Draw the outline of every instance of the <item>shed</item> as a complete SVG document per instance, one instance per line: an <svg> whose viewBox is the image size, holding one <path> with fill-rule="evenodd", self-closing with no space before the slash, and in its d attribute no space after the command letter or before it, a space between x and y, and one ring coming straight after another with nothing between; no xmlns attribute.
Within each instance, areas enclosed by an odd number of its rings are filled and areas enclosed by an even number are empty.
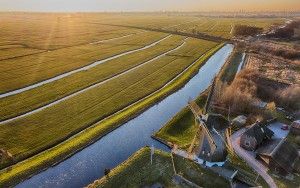
<svg viewBox="0 0 300 188"><path fill-rule="evenodd" d="M258 122L254 124L249 128L245 131L241 137L240 142L240 146L245 149L248 150L252 151L256 150L258 146L262 144L265 140L267 140L271 139L274 134L274 132L267 127Z"/></svg>
<svg viewBox="0 0 300 188"><path fill-rule="evenodd" d="M266 141L260 148L256 150L256 157L264 162L269 168L272 171L282 175L286 175L295 171L299 172L300 168L299 167L299 155L296 148L285 139L274 139L272 140Z"/></svg>

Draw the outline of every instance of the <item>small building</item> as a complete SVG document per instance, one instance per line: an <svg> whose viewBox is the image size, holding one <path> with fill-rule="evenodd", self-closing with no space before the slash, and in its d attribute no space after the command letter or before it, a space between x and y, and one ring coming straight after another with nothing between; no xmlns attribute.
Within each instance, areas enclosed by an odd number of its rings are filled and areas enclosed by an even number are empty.
<svg viewBox="0 0 300 188"><path fill-rule="evenodd" d="M270 130L270 129L258 122L254 124L245 131L241 137L240 142L240 146L245 149L251 151L252 151L256 150L258 146L262 144L265 140L267 140L271 139L274 134L274 132Z"/></svg>
<svg viewBox="0 0 300 188"><path fill-rule="evenodd" d="M239 127L241 127L245 125L247 120L247 117L243 115L239 115L241 116L237 116L237 117L233 119L231 123L236 126Z"/></svg>
<svg viewBox="0 0 300 188"><path fill-rule="evenodd" d="M265 109L266 108L268 103L260 100L259 100L255 102L254 105L255 106L261 109Z"/></svg>
<svg viewBox="0 0 300 188"><path fill-rule="evenodd" d="M285 139L274 139L272 140L266 141L261 147L256 150L256 157L262 161L270 170L278 174L282 175L286 175L295 172L299 172L300 168L300 162L299 155L296 148Z"/></svg>
<svg viewBox="0 0 300 188"><path fill-rule="evenodd" d="M291 125L291 126L290 130L292 134L296 135L300 135L300 120L298 120L294 121Z"/></svg>

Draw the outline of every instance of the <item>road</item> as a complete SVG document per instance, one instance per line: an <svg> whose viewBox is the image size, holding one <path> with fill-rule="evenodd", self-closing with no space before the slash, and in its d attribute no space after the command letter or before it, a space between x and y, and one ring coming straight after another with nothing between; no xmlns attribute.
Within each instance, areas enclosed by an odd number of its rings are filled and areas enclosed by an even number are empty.
<svg viewBox="0 0 300 188"><path fill-rule="evenodd" d="M251 167L266 181L270 188L277 188L277 186L274 181L273 179L267 172L268 169L265 166L255 159L255 157L248 152L242 148L240 146L240 136L244 133L246 129L244 128L236 132L231 136L231 142L234 149L238 156L245 160L250 167Z"/></svg>

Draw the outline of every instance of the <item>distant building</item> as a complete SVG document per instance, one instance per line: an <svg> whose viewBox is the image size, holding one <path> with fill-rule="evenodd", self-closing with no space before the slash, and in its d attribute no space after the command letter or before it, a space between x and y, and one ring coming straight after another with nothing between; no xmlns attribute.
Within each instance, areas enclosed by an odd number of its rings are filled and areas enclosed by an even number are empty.
<svg viewBox="0 0 300 188"><path fill-rule="evenodd" d="M245 149L251 151L252 151L256 150L258 146L262 144L265 140L267 140L271 139L274 134L275 133L265 126L259 124L261 123L258 122L254 124L249 128L247 129L241 137L240 142L240 146Z"/></svg>
<svg viewBox="0 0 300 188"><path fill-rule="evenodd" d="M296 148L285 139L272 139L274 140L267 141L258 149L256 151L256 157L261 160L267 165L270 170L278 174L285 175L286 175L293 172L300 172L300 162L299 155Z"/></svg>
<svg viewBox="0 0 300 188"><path fill-rule="evenodd" d="M300 135L300 120L298 120L294 121L291 125L291 126L290 130L292 134Z"/></svg>

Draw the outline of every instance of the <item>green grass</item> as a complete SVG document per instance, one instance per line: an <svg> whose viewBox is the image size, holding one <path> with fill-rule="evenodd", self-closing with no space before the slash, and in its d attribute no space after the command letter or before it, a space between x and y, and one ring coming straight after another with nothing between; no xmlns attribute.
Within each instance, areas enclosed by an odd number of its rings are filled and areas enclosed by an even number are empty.
<svg viewBox="0 0 300 188"><path fill-rule="evenodd" d="M226 65L222 70L220 74L220 80L229 84L234 80L235 76L237 73L237 71L243 56L243 52L238 49L235 48L233 52L231 54Z"/></svg>
<svg viewBox="0 0 300 188"><path fill-rule="evenodd" d="M194 117L192 113L188 107L185 107L179 112L164 126L157 132L153 135L167 142L170 142L175 144L182 148L188 148L191 143L197 131L197 127L194 123ZM207 90L201 94L196 100L197 104L202 108L204 107L206 100L208 92L208 90Z"/></svg>
<svg viewBox="0 0 300 188"><path fill-rule="evenodd" d="M4 74L0 74L0 80L3 80L0 84L0 93L2 93L29 85L58 75L84 66L96 61L107 58L120 53L139 48L158 40L166 36L166 34L153 32L147 32L138 34L125 38L119 39L115 41L109 41L99 44L86 44L52 51L28 56L5 60L2 60L0 64L0 71Z"/></svg>
<svg viewBox="0 0 300 188"><path fill-rule="evenodd" d="M150 150L149 147L143 148L137 152L127 160L112 170L108 177L104 177L96 181L88 187L93 187L97 188L104 187L137 187L150 186L156 183L159 183L166 187L191 187L186 184L175 184L172 180L174 173L172 165L172 161L170 153L167 153L159 150L155 150L153 157L153 163L151 166L150 159ZM177 173L181 174L185 178L193 182L202 187L230 187L229 182L224 179L208 169L206 169L191 161L178 156L174 156L174 162Z"/></svg>
<svg viewBox="0 0 300 188"><path fill-rule="evenodd" d="M200 186L209 188L214 187L223 187L221 188L231 187L229 181L228 181L224 178L218 175L212 171L206 168L201 167L200 165L188 159L183 158L179 156L174 155L174 160L175 168L178 174L180 174L187 179Z"/></svg>
<svg viewBox="0 0 300 188"><path fill-rule="evenodd" d="M197 61L197 63L192 66L179 77L175 79L172 83L163 89L158 91L147 97L141 101L103 120L98 123L91 126L80 133L57 145L49 149L23 161L16 164L12 166L10 170L4 170L0 171L0 186L7 185L11 185L15 184L23 179L44 168L48 167L52 164L62 160L66 157L71 155L82 148L86 147L87 145L120 126L123 122L127 121L131 118L137 114L141 112L146 108L152 105L160 100L172 92L180 88L185 83L195 74L196 74L200 66L212 55L220 48L224 45L222 43L207 53Z"/></svg>
<svg viewBox="0 0 300 188"><path fill-rule="evenodd" d="M216 45L216 43L195 39L189 39L185 46L172 53L172 55L165 56L149 64L147 64L116 79L111 80L99 86L43 110L8 123L0 125L0 142L1 146L12 153L17 161L21 160L57 144L91 125L142 98L152 93L160 88L181 72L202 54L206 52L210 48ZM184 53L186 57L174 56L177 53ZM35 137L30 136L35 134Z"/></svg>
<svg viewBox="0 0 300 188"><path fill-rule="evenodd" d="M180 36L171 36L158 44L148 49L144 50L120 57L116 59L110 61L99 65L86 71L82 71L48 84L23 92L19 94L4 98L0 100L0 107L1 105L0 114L0 120L16 116L23 113L27 112L42 106L59 99L65 96L80 90L94 84L121 73L142 63L145 62L182 44L184 38Z"/></svg>
<svg viewBox="0 0 300 188"><path fill-rule="evenodd" d="M88 187L109 187L113 188L118 187L140 187L152 185L159 182L160 183L167 187L172 187L176 185L172 183L172 178L174 174L170 153L167 153L159 150L155 150L153 157L153 163L151 166L150 159L150 148L146 147L138 151L132 156L124 162L115 168L110 172L109 177L104 177L99 180L97 180L91 185Z"/></svg>

